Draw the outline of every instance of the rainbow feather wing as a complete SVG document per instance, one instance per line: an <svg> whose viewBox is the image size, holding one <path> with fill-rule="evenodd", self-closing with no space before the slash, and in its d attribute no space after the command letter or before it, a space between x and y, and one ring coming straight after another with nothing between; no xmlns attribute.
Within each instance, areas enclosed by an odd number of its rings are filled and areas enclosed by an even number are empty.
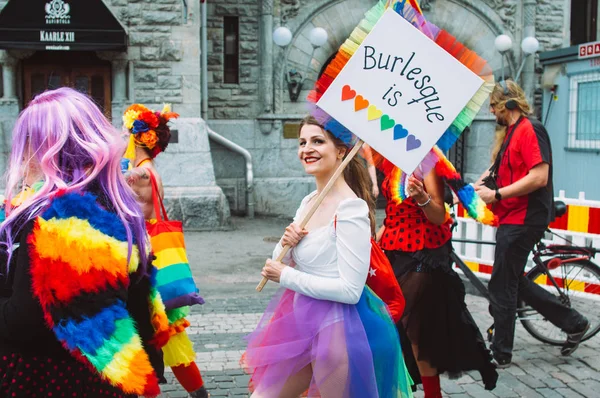
<svg viewBox="0 0 600 398"><path fill-rule="evenodd" d="M447 159L439 148L435 147L431 150L436 156L439 159L435 166L436 173L445 180L454 192L470 217L484 224L493 226L498 225L498 218L491 211L477 194L472 185L465 183L450 161Z"/></svg>
<svg viewBox="0 0 600 398"><path fill-rule="evenodd" d="M37 218L28 241L31 261L32 290L35 297L40 301L47 325L73 357L87 365L114 386L129 394L148 396L156 396L160 394L157 377L141 339L134 320L130 315L125 300L130 280L129 274L136 271L139 257L135 249L128 262L128 246L124 225L116 215L101 208L92 194L69 193L55 198L43 215Z"/></svg>

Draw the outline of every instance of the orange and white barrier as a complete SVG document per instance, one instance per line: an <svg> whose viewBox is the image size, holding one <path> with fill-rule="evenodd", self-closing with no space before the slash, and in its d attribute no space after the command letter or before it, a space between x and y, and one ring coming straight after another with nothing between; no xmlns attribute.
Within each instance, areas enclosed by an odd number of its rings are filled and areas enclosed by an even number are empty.
<svg viewBox="0 0 600 398"><path fill-rule="evenodd" d="M560 191L559 196L554 199L564 202L567 206L567 213L556 220L550 225L550 229L560 236L547 234L543 240L548 244L572 244L580 246L591 246L600 249L600 201L594 201L586 200L582 191L577 199L565 198L564 191ZM453 245L456 252L469 268L482 279L489 279L493 268L495 246L472 243L455 242ZM478 241L495 241L496 228L479 224L467 216L465 211L460 205L455 208L458 224L453 234L454 239L464 239ZM600 285L583 280L579 281L569 281L570 289L588 293L600 294ZM544 275L537 278L536 283L543 285L552 285ZM560 284L565 282L558 275L553 278ZM526 267L526 271L534 267L531 259ZM463 272L455 266L458 273Z"/></svg>

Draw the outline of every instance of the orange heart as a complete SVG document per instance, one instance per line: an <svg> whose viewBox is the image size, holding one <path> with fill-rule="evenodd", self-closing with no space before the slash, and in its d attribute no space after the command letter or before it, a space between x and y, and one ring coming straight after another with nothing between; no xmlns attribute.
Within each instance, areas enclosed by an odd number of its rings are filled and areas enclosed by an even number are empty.
<svg viewBox="0 0 600 398"><path fill-rule="evenodd" d="M367 108L369 105L369 101L365 99L364 99L362 95L359 95L355 97L355 111L358 111Z"/></svg>
<svg viewBox="0 0 600 398"><path fill-rule="evenodd" d="M351 99L355 98L356 94L356 91L351 89L352 88L348 85L344 85L342 89L342 101L350 100Z"/></svg>

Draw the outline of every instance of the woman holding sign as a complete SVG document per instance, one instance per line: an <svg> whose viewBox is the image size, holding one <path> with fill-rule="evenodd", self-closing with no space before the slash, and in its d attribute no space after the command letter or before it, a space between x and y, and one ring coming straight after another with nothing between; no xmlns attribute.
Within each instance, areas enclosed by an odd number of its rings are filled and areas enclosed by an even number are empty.
<svg viewBox="0 0 600 398"><path fill-rule="evenodd" d="M251 385L254 390L252 397L298 397L308 390L308 396L319 396L323 398L378 397L411 397L410 382L403 361L396 329L383 302L365 286L370 264L371 240L375 223L369 175L363 164L355 157L350 163L304 229L300 229L296 224L308 210L318 194L326 185L349 151L346 145L321 127L313 117L306 117L301 124L298 155L306 172L315 177L317 190L305 197L273 254L275 259L287 244L293 249L279 262L268 259L261 275L283 286L270 302L257 328L249 337L244 363L252 373Z"/></svg>
<svg viewBox="0 0 600 398"><path fill-rule="evenodd" d="M452 377L468 370L479 370L486 389L494 389L498 376L482 337L465 304L465 290L460 278L451 267L451 219L447 217L444 201L444 183L434 169L421 180L405 174L386 159L378 159L380 168L385 175L381 190L388 201L384 225L378 233L378 240L388 257L405 296L406 306L400 325L402 334L408 337L405 353L413 379L421 378L426 398L441 397L439 374L446 373ZM411 367L413 353L418 370ZM409 342L412 346L412 352L407 348Z"/></svg>

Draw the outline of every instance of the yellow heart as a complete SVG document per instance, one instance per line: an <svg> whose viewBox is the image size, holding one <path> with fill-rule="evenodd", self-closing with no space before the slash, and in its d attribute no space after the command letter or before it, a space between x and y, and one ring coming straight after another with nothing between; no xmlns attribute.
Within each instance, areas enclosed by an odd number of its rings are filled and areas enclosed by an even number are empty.
<svg viewBox="0 0 600 398"><path fill-rule="evenodd" d="M368 108L367 116L369 121L370 121L381 118L381 117L383 114L383 112L381 110L377 109L375 105L370 105Z"/></svg>

